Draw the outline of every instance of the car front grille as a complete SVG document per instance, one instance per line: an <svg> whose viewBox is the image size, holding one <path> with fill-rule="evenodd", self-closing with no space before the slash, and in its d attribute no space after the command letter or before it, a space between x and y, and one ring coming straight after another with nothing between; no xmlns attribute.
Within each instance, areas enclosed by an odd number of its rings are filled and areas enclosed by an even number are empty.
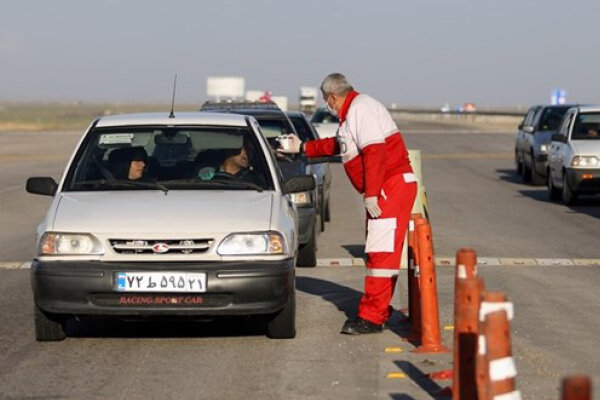
<svg viewBox="0 0 600 400"><path fill-rule="evenodd" d="M113 239L109 240L113 250L117 253L122 254L147 254L170 255L193 254L198 254L207 252L213 241L212 239L182 239L160 240L136 239Z"/></svg>

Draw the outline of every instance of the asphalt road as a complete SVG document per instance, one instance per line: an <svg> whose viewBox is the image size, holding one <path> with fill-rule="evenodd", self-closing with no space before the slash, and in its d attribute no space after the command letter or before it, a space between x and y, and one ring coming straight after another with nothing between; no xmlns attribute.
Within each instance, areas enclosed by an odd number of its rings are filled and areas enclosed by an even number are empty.
<svg viewBox="0 0 600 400"><path fill-rule="evenodd" d="M390 328L380 335L349 337L337 333L347 316L353 316L362 288L363 268L348 266L297 269L298 319L298 338L286 342L266 339L252 321L227 320L216 323L168 321L136 323L97 319L74 321L68 326L69 338L61 343L36 343L33 339L32 302L28 271L0 268L0 308L4 321L0 326L0 399L162 399L166 398L323 399L432 399L433 393L451 382L434 382L422 374L450 367L451 355L419 355L409 352L414 346L401 340L407 334L402 313L396 312ZM412 122L403 125L408 147L421 149L437 256L452 256L460 246L473 246L482 257L531 258L600 258L597 245L600 232L600 198L591 198L572 208L546 201L544 189L521 184L513 172L512 134L475 132L465 128ZM487 266L479 269L489 289L504 290L515 304L516 314L512 325L513 353L517 363L519 388L525 399L557 399L561 376L580 372L594 376L596 389L600 387L598 292L600 268L596 266L531 266ZM38 133L0 133L0 262L31 260L33 253L33 233L51 199L24 193L25 177L50 175L58 179L80 133L44 132ZM347 182L340 165L335 165L331 223L319 239L319 258L361 257L364 238L361 201ZM452 325L453 268L439 267L438 284L441 327ZM394 305L399 310L406 305L405 279L401 279ZM444 342L450 346L452 331L443 330ZM401 347L402 353L383 352L389 346ZM392 372L404 372L404 378L386 378Z"/></svg>

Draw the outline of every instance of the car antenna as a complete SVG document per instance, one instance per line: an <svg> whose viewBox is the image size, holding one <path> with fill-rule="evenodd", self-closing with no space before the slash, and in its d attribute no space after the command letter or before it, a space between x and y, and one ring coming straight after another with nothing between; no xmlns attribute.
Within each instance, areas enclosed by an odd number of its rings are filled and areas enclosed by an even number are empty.
<svg viewBox="0 0 600 400"><path fill-rule="evenodd" d="M176 90L177 78L177 72L174 77L174 81L173 90L172 100L171 111L169 115L169 118L175 118L174 111L174 106Z"/></svg>

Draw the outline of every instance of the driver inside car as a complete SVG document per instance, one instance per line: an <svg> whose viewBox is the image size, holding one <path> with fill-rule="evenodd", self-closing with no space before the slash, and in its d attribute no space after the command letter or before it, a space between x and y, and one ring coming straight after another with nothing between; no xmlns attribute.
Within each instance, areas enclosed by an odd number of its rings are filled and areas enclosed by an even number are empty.
<svg viewBox="0 0 600 400"><path fill-rule="evenodd" d="M218 157L220 162L217 166L205 166L199 169L197 175L201 180L223 179L232 179L255 184L260 186L264 186L264 181L258 173L251 168L250 163L251 154L246 144L239 149L224 149L219 151L221 157Z"/></svg>

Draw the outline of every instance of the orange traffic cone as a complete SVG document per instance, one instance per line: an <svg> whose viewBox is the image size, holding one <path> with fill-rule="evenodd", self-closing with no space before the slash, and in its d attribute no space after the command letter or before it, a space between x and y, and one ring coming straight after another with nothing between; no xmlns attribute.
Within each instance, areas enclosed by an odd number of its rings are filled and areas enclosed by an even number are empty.
<svg viewBox="0 0 600 400"><path fill-rule="evenodd" d="M581 375L577 375L575 376L565 377L562 382L562 400L591 400L591 382L590 377Z"/></svg>
<svg viewBox="0 0 600 400"><path fill-rule="evenodd" d="M503 398L520 399L520 392L516 390L516 380L517 372L512 355L512 351L509 320L508 313L504 310L500 310L491 312L485 316L483 326L486 343L486 352L485 356L488 367L489 375L488 389L486 392L490 399Z"/></svg>
<svg viewBox="0 0 600 400"><path fill-rule="evenodd" d="M479 400L486 400L490 399L488 391L489 381L489 366L486 357L486 340L483 329L483 323L487 314L492 311L501 310L506 310L510 318L512 315L512 304L507 302L506 294L499 292L484 292L482 287L481 301L479 309L479 329L478 327L479 336L477 345L476 368L476 378L478 397Z"/></svg>
<svg viewBox="0 0 600 400"><path fill-rule="evenodd" d="M415 220L423 217L420 213L412 214L409 222L408 239L409 262L407 275L408 277L408 292L409 314L409 320L411 324L411 333L407 339L409 341L417 341L421 339L420 297L419 286L419 261L418 242L415 230Z"/></svg>
<svg viewBox="0 0 600 400"><path fill-rule="evenodd" d="M439 320L436 277L432 239L432 234L430 225L424 218L415 220L419 254L420 271L419 284L420 282L421 303L421 346L413 351L419 353L429 353L448 352L449 350L442 345L441 338Z"/></svg>

